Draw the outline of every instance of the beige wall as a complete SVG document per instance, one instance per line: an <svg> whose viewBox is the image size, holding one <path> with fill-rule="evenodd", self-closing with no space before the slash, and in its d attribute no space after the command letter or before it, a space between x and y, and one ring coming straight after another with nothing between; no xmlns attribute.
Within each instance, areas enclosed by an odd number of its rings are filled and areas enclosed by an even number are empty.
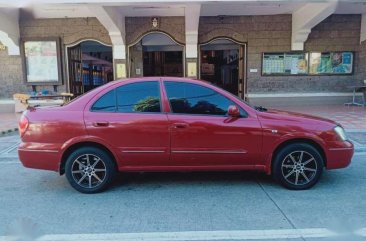
<svg viewBox="0 0 366 241"><path fill-rule="evenodd" d="M177 42L183 44L185 43L185 17L159 17L159 24L157 28L152 27L151 17L126 17L125 21L126 25L126 39L127 45L131 45L137 41L147 33L155 31L158 31L166 33L172 37Z"/></svg>
<svg viewBox="0 0 366 241"><path fill-rule="evenodd" d="M199 42L204 43L218 37L226 36L238 41L247 43L248 50L247 54L248 68L247 79L248 77L248 89L249 93L274 93L297 92L349 92L348 86L359 83L361 79L366 77L360 71L359 64L365 62L364 56L361 60L359 54L360 25L361 19L361 15L332 15L313 28L305 44L305 51L356 51L354 71L354 75L340 76L283 76L279 77L269 76L261 76L261 58L263 52L272 52L291 51L291 39L292 19L292 15L276 15L272 16L226 16L222 19L215 17L201 17L199 28ZM248 69L257 69L258 73L250 73Z"/></svg>
<svg viewBox="0 0 366 241"><path fill-rule="evenodd" d="M177 42L183 44L185 43L185 17L160 17L158 27L154 28L152 25L151 17L128 17L125 19L126 25L126 40L128 48L128 67L131 77L139 77L143 76L143 54L141 49L141 45L137 42L140 41L142 37L149 33L154 32L162 32L169 35L171 37ZM136 69L140 69L140 74L136 74Z"/></svg>
<svg viewBox="0 0 366 241"><path fill-rule="evenodd" d="M226 16L222 19L215 17L201 17L199 27L199 42L203 43L217 37L229 37L239 41L247 43L248 69L258 69L258 73L247 73L248 81L248 89L250 93L314 92L350 92L347 86L361 83L366 77L366 41L359 45L361 15L332 15L313 28L305 45L305 51L355 51L355 57L354 74L347 76L301 76L267 77L261 76L261 57L263 52L278 52L291 50L291 15L272 15L270 16ZM95 39L110 45L110 39L107 31L96 18L58 19L45 19L35 20L22 17L20 24L20 31L21 37L57 37L61 38L63 63L65 62L65 45L77 42L83 39ZM184 17L161 17L158 28L152 28L151 17L128 17L126 21L126 41L128 45L137 41L145 34L152 31L161 31L170 35L178 42L185 44L185 30ZM14 92L23 92L31 89L24 85L20 56L8 56L6 51L0 51L0 98L9 98ZM63 67L63 79L66 84L67 77L65 63ZM65 85L59 87L59 91L65 91ZM38 87L53 90L52 87Z"/></svg>
<svg viewBox="0 0 366 241"><path fill-rule="evenodd" d="M25 92L27 89L23 82L22 65L20 56L9 56L6 48L5 50L0 50L0 98L7 98L11 97L13 93L18 92Z"/></svg>
<svg viewBox="0 0 366 241"><path fill-rule="evenodd" d="M111 40L107 31L96 18L81 18L59 19L34 19L22 16L19 24L20 28L20 34L21 38L46 37L58 37L61 41L61 48L62 62L63 82L64 84L58 87L58 92L66 91L67 87L67 80L65 54L65 46L71 44L72 44L84 39L93 39L107 44L111 44ZM0 98L7 98L11 97L13 93L31 91L31 87L24 84L24 77L22 71L22 60L20 56L8 56L6 51L0 51L0 67L5 69L0 74L0 82L2 85L0 89ZM53 91L53 86L37 86L37 91L44 89Z"/></svg>

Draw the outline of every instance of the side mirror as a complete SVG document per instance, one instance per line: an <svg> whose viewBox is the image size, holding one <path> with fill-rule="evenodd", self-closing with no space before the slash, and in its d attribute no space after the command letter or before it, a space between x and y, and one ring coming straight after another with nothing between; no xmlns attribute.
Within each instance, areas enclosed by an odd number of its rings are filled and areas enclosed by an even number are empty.
<svg viewBox="0 0 366 241"><path fill-rule="evenodd" d="M240 115L240 111L239 108L235 105L230 105L228 108L228 116L233 117L240 117L241 113Z"/></svg>

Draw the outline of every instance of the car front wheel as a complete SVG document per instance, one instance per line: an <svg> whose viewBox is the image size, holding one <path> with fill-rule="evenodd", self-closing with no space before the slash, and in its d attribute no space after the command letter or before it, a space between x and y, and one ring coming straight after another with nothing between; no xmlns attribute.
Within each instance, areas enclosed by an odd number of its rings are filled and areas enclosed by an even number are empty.
<svg viewBox="0 0 366 241"><path fill-rule="evenodd" d="M93 147L82 147L82 148L75 150L67 159L65 167L65 171L67 179L72 187L78 191L84 193L95 193L100 192L106 189L113 179L116 171L115 167L114 162L110 156L104 151L100 149Z"/></svg>
<svg viewBox="0 0 366 241"><path fill-rule="evenodd" d="M315 185L318 181L322 173L324 166L322 157L317 149L310 145L305 143L297 143L295 144L291 144L285 147L279 151L275 157L273 164L273 175L275 179L285 187L289 189L296 190L304 190L310 188Z"/></svg>

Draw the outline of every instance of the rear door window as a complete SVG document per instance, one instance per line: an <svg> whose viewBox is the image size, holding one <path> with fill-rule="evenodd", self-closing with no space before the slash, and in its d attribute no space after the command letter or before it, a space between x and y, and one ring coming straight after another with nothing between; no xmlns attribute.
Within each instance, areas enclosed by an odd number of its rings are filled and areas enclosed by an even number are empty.
<svg viewBox="0 0 366 241"><path fill-rule="evenodd" d="M117 101L117 112L127 113L142 112L154 113L161 112L161 107L160 86L158 81L148 81L144 82L140 82L128 84L121 86L116 89Z"/></svg>
<svg viewBox="0 0 366 241"><path fill-rule="evenodd" d="M102 96L95 102L91 108L91 111L96 112L115 112L116 110L116 100L115 89L113 89Z"/></svg>

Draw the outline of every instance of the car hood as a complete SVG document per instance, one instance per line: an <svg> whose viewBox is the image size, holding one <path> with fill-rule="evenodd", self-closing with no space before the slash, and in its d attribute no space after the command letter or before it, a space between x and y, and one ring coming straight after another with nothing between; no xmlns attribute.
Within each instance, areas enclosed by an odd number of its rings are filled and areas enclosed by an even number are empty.
<svg viewBox="0 0 366 241"><path fill-rule="evenodd" d="M273 120L276 121L295 122L307 124L316 124L316 125L320 124L325 125L329 128L331 128L335 126L335 125L339 125L338 123L332 120L316 116L309 115L300 113L285 111L273 109L268 109L267 111L263 112L258 112L258 115L259 119Z"/></svg>

